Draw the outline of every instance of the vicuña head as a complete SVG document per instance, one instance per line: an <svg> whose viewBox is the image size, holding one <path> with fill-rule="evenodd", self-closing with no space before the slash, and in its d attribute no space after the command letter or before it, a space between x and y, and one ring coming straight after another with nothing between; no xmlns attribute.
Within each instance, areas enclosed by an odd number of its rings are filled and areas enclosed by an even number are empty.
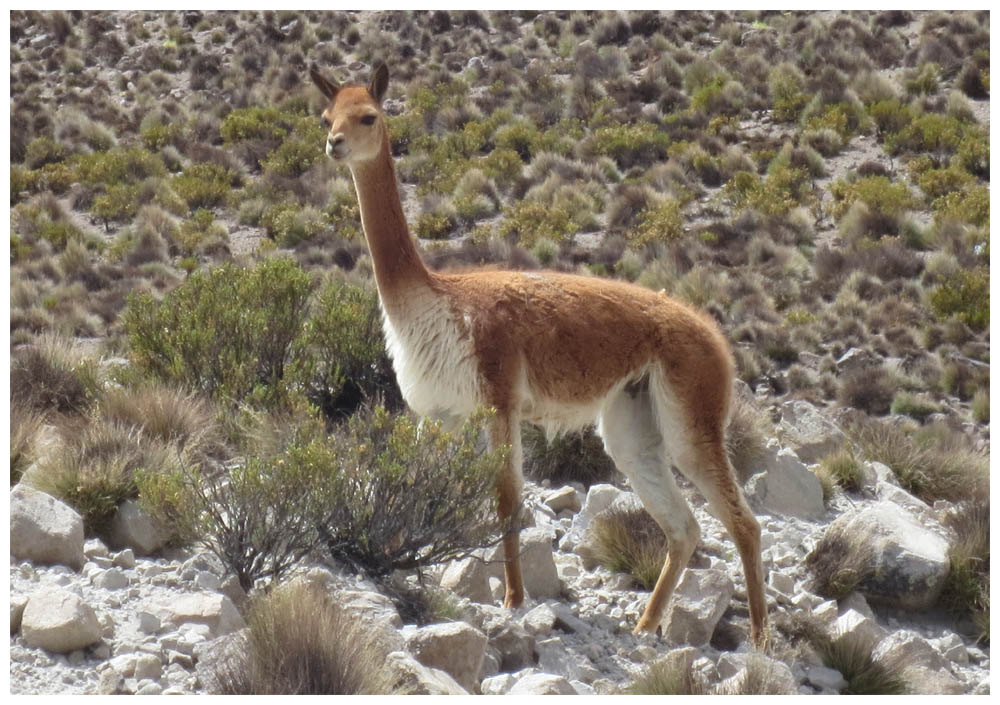
<svg viewBox="0 0 1000 705"><path fill-rule="evenodd" d="M554 432L577 429L596 422L606 450L668 537L668 556L637 630L657 630L670 596L696 546L701 530L672 476L672 465L693 482L722 520L739 551L747 584L752 640L760 647L767 637L759 527L732 472L723 444L735 371L728 345L713 320L658 292L619 281L546 272L479 271L448 274L429 271L421 259L403 216L381 103L388 85L388 69L380 64L367 85L337 85L313 69L310 76L329 101L322 118L328 130L326 153L351 168L384 315L386 342L404 398L417 413L456 423L483 405L497 410L489 431L490 443L510 445L509 460L498 482L498 511L510 528L504 538L506 607L518 607L525 597L517 546L522 485L520 424L527 420Z"/></svg>

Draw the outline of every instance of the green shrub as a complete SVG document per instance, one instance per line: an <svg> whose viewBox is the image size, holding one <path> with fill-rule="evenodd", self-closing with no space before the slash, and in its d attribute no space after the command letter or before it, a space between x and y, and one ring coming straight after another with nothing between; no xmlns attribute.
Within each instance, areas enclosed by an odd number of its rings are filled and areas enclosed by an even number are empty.
<svg viewBox="0 0 1000 705"><path fill-rule="evenodd" d="M551 207L541 203L526 200L516 202L506 207L503 212L503 219L499 225L499 232L504 235L511 236L523 247L530 248L541 238L546 238L555 242L563 242L579 231L579 226L574 223L572 215L567 209L560 207Z"/></svg>
<svg viewBox="0 0 1000 705"><path fill-rule="evenodd" d="M126 222L135 217L139 208L139 197L140 189L138 185L126 184L111 184L107 189L105 193L96 197L91 208L91 213L104 222L106 228L113 222Z"/></svg>
<svg viewBox="0 0 1000 705"><path fill-rule="evenodd" d="M174 124L165 125L158 121L155 121L140 128L140 138L147 149L153 151L157 151L174 142L180 134L181 130L179 126Z"/></svg>
<svg viewBox="0 0 1000 705"><path fill-rule="evenodd" d="M884 138L888 138L901 131L912 122L915 116L913 109L908 105L896 98L877 101L870 106L868 112L874 123L879 134Z"/></svg>
<svg viewBox="0 0 1000 705"><path fill-rule="evenodd" d="M439 423L425 419L419 427L407 416L392 416L380 406L369 413L354 414L342 432L330 439L336 464L328 467L326 482L332 493L320 530L333 557L374 577L385 578L397 569L407 570L455 559L481 547L497 543L502 526L496 516L495 490L498 476L510 449L502 448L484 453L477 451L481 426L489 419L485 413L476 414L454 433L446 433Z"/></svg>
<svg viewBox="0 0 1000 705"><path fill-rule="evenodd" d="M272 151L262 163L265 170L287 177L296 178L308 171L311 167L325 157L322 135L311 139L295 138L286 140L279 147Z"/></svg>
<svg viewBox="0 0 1000 705"><path fill-rule="evenodd" d="M25 154L24 165L29 169L38 169L46 165L60 162L67 158L67 152L63 145L48 137L37 137L28 143Z"/></svg>
<svg viewBox="0 0 1000 705"><path fill-rule="evenodd" d="M658 161L667 159L671 140L667 133L652 123L642 121L630 124L621 124L599 128L583 141L582 147L585 153L591 156L607 156L613 158L622 169L642 164L648 165Z"/></svg>
<svg viewBox="0 0 1000 705"><path fill-rule="evenodd" d="M640 216L640 221L638 227L628 234L628 239L631 244L637 247L653 244L663 244L678 240L684 235L682 208L683 204L676 199L662 199L646 208Z"/></svg>
<svg viewBox="0 0 1000 705"><path fill-rule="evenodd" d="M235 648L228 650L226 657L216 662L208 678L210 690L215 693L233 695L387 695L393 691L392 677L385 671L385 655L370 633L327 594L304 581L297 581L269 593L256 596L251 602L247 614L248 631L239 636Z"/></svg>
<svg viewBox="0 0 1000 705"><path fill-rule="evenodd" d="M939 66L932 62L926 62L919 67L916 71L910 72L908 76L904 77L904 86L908 94L913 95L929 95L937 93L941 71Z"/></svg>
<svg viewBox="0 0 1000 705"><path fill-rule="evenodd" d="M926 113L915 118L894 134L886 138L885 145L890 154L898 154L902 152L930 152L942 160L945 155L954 153L958 148L966 126L954 117L933 113Z"/></svg>
<svg viewBox="0 0 1000 705"><path fill-rule="evenodd" d="M931 205L935 213L935 220L939 222L946 221L967 222L979 227L988 228L990 215L990 195L988 186L975 186L966 190L949 193L935 200Z"/></svg>
<svg viewBox="0 0 1000 705"><path fill-rule="evenodd" d="M808 186L808 174L804 169L786 168L774 169L763 181L757 174L746 171L737 171L723 189L739 210L755 210L765 215L777 216L786 214L801 204L806 195L805 191Z"/></svg>
<svg viewBox="0 0 1000 705"><path fill-rule="evenodd" d="M107 151L78 156L77 169L80 180L93 185L106 186L121 184L134 185L148 177L166 175L166 169L159 156L138 148L116 148Z"/></svg>
<svg viewBox="0 0 1000 705"><path fill-rule="evenodd" d="M794 64L786 62L777 65L770 72L768 76L768 87L772 104L773 115L774 119L780 122L796 122L805 106L809 103L810 97L804 90L805 86L805 78L801 71Z"/></svg>
<svg viewBox="0 0 1000 705"><path fill-rule="evenodd" d="M225 143L234 143L254 139L264 139L279 140L285 137L291 130L291 122L288 115L284 115L277 107L249 107L234 110L227 114L220 126L220 133Z"/></svg>
<svg viewBox="0 0 1000 705"><path fill-rule="evenodd" d="M182 174L171 179L171 187L187 204L190 209L211 208L224 204L231 193L233 187L240 185L240 178L238 174L227 168L217 164L207 163L198 163L185 168Z"/></svg>
<svg viewBox="0 0 1000 705"><path fill-rule="evenodd" d="M985 330L989 324L989 270L985 267L977 267L970 270L959 270L949 276L930 292L929 301L932 312L940 319L946 319L953 316L975 330Z"/></svg>
<svg viewBox="0 0 1000 705"><path fill-rule="evenodd" d="M917 179L917 184L929 200L933 200L955 191L961 191L975 184L975 178L969 173L955 166L950 166L946 168L936 169L932 168L924 170Z"/></svg>
<svg viewBox="0 0 1000 705"><path fill-rule="evenodd" d="M401 395L383 341L381 330L381 315L377 293L373 287L359 286L335 280L320 289L310 306L310 313L302 334L295 344L294 378L302 385L308 399L320 409L328 419L353 413L359 405L380 400L392 410L402 407Z"/></svg>
<svg viewBox="0 0 1000 705"><path fill-rule="evenodd" d="M259 222L280 247L293 247L321 233L326 227L321 213L313 207L304 207L295 203L281 203L265 208Z"/></svg>
<svg viewBox="0 0 1000 705"><path fill-rule="evenodd" d="M897 216L917 205L916 199L904 183L891 183L888 177L878 175L859 178L852 181L840 180L831 184L830 191L834 198L833 214L839 220L855 201L863 201L872 212L891 216Z"/></svg>
<svg viewBox="0 0 1000 705"><path fill-rule="evenodd" d="M129 339L132 360L143 370L163 380L175 381L212 396L241 400L258 391L266 402L278 396L293 342L302 330L306 304L311 288L310 278L290 260L273 258L252 269L242 269L229 263L206 273L196 272L159 302L148 294L132 295L123 316L123 324Z"/></svg>
<svg viewBox="0 0 1000 705"><path fill-rule="evenodd" d="M940 411L940 406L928 399L917 396L905 391L900 391L894 397L890 409L890 413L908 416L918 421L923 422L931 415Z"/></svg>
<svg viewBox="0 0 1000 705"><path fill-rule="evenodd" d="M851 449L847 448L835 452L823 458L820 462L820 469L816 472L818 476L851 492L859 492L863 485L863 477L861 465Z"/></svg>

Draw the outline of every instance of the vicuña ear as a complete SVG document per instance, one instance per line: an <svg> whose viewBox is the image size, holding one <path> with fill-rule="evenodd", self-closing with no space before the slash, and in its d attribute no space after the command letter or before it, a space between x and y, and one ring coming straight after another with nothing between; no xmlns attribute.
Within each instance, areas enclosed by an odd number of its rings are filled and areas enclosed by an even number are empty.
<svg viewBox="0 0 1000 705"><path fill-rule="evenodd" d="M384 96L388 85L389 75L387 65L383 62L379 62L374 71L367 90L380 106Z"/></svg>
<svg viewBox="0 0 1000 705"><path fill-rule="evenodd" d="M310 76L312 80L326 98L332 101L341 87L338 84L328 80L320 74L315 65L310 67Z"/></svg>

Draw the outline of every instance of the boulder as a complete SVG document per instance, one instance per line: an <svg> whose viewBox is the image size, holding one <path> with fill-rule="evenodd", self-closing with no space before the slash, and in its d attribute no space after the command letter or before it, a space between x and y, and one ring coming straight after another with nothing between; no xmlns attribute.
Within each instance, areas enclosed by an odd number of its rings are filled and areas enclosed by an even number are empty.
<svg viewBox="0 0 1000 705"><path fill-rule="evenodd" d="M520 531L520 548L521 564L524 586L529 596L536 599L555 598L561 596L562 584L558 574L553 556L553 535L547 528L531 528Z"/></svg>
<svg viewBox="0 0 1000 705"><path fill-rule="evenodd" d="M572 486L565 486L547 494L544 500L544 504L557 514L565 509L575 513L580 511L582 507L577 491Z"/></svg>
<svg viewBox="0 0 1000 705"><path fill-rule="evenodd" d="M813 520L822 518L825 514L822 487L818 479L802 462L791 448L781 448L775 439L771 439L766 447L762 464L764 471L754 475L747 481L746 490L747 498L753 506L767 513Z"/></svg>
<svg viewBox="0 0 1000 705"><path fill-rule="evenodd" d="M21 624L21 634L26 644L33 647L39 647L55 653L67 653L84 648L100 640L102 636L100 624L93 609L78 596L63 589L48 589L31 594L24 608Z"/></svg>
<svg viewBox="0 0 1000 705"><path fill-rule="evenodd" d="M476 557L470 557L449 563L441 577L440 586L474 602L488 604L493 604L493 598L489 585L489 574L483 561Z"/></svg>
<svg viewBox="0 0 1000 705"><path fill-rule="evenodd" d="M575 551L583 558L588 569L593 567L592 551L588 549L586 542L586 536L593 519L618 499L631 494L608 484L595 484L590 487L582 508L574 517L570 529L560 540L560 550L564 552L571 552Z"/></svg>
<svg viewBox="0 0 1000 705"><path fill-rule="evenodd" d="M785 442L793 449L801 460L806 463L815 463L831 453L841 449L847 442L847 438L841 429L826 417L814 406L807 401L797 400L784 403L781 407L782 416L779 429Z"/></svg>
<svg viewBox="0 0 1000 705"><path fill-rule="evenodd" d="M404 633L407 648L420 663L426 666L439 669L449 674L467 691L474 692L480 682L480 675L487 644L487 636L480 631L463 622L434 624L416 629L408 634Z"/></svg>
<svg viewBox="0 0 1000 705"><path fill-rule="evenodd" d="M886 635L886 631L879 625L875 619L865 615L854 609L847 609L833 623L831 630L834 640L838 642L844 639L850 639L874 645L880 642Z"/></svg>
<svg viewBox="0 0 1000 705"><path fill-rule="evenodd" d="M551 632L556 621L556 615L551 606L545 604L541 604L532 609L523 616L521 620L521 624L527 632L533 635L546 634Z"/></svg>
<svg viewBox="0 0 1000 705"><path fill-rule="evenodd" d="M169 602L156 605L151 611L164 623L169 623L179 627L184 624L198 624L207 626L213 637L222 636L239 630L245 627L244 620L230 599L219 593L191 593L179 595Z"/></svg>
<svg viewBox="0 0 1000 705"><path fill-rule="evenodd" d="M576 691L567 679L561 676L545 673L536 673L520 678L508 692L509 695L577 695Z"/></svg>
<svg viewBox="0 0 1000 705"><path fill-rule="evenodd" d="M419 695L468 695L469 691L464 688L447 672L422 664L405 651L395 651L388 654L386 658L386 665L388 670L392 675L395 687L400 693Z"/></svg>
<svg viewBox="0 0 1000 705"><path fill-rule="evenodd" d="M726 570L714 569L686 569L672 597L662 624L664 637L671 643L698 646L707 645L718 623L731 601L734 591L734 586Z"/></svg>
<svg viewBox="0 0 1000 705"><path fill-rule="evenodd" d="M52 496L19 482L10 492L9 498L10 514L10 551L14 558L48 564L62 564L79 571L86 561L84 550L84 530L82 518L75 510Z"/></svg>
<svg viewBox="0 0 1000 705"><path fill-rule="evenodd" d="M950 569L948 541L924 524L919 523L910 513L892 502L880 502L861 510L841 516L829 526L828 531L839 531L847 538L848 544L861 552L865 564L862 571L863 577L856 588L871 602L914 610L927 609L936 602Z"/></svg>
<svg viewBox="0 0 1000 705"><path fill-rule="evenodd" d="M883 359L876 353L852 347L841 356L835 363L839 375L862 370L873 367L879 367L883 365Z"/></svg>
<svg viewBox="0 0 1000 705"><path fill-rule="evenodd" d="M112 546L117 549L132 548L138 555L143 556L151 555L165 546L170 538L170 532L147 513L137 500L127 500L120 505L113 518L111 523L109 540Z"/></svg>
<svg viewBox="0 0 1000 705"><path fill-rule="evenodd" d="M928 640L911 630L900 630L889 635L880 642L873 653L876 659L901 671L909 692L917 694L957 694L966 692L966 686L952 674L949 663Z"/></svg>

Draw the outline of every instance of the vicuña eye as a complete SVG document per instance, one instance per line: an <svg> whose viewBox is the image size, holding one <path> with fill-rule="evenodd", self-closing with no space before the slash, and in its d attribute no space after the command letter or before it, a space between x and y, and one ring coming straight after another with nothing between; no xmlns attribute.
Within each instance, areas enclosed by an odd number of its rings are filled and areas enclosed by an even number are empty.
<svg viewBox="0 0 1000 705"><path fill-rule="evenodd" d="M329 130L331 125L330 121L327 118L323 117L321 119L321 124L323 128Z"/></svg>
<svg viewBox="0 0 1000 705"><path fill-rule="evenodd" d="M376 115L366 115L361 117L360 121L363 125L370 126L374 124L376 120Z"/></svg>

